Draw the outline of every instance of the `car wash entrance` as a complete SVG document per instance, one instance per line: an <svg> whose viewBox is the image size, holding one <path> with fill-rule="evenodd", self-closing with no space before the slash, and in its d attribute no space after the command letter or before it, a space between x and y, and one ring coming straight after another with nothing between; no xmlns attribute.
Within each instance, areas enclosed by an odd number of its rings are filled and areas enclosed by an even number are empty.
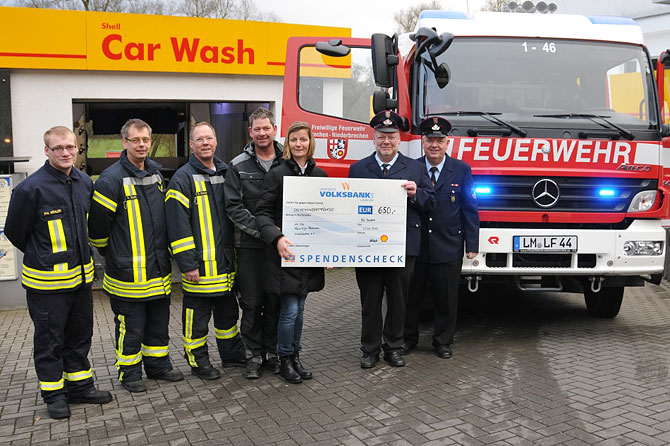
<svg viewBox="0 0 670 446"><path fill-rule="evenodd" d="M152 102L92 101L73 101L73 127L81 149L76 165L91 175L98 175L107 167L116 161L123 150L120 129L127 120L133 118L140 118L149 124L153 131L151 148L149 157L162 164L164 173L168 177L182 165L186 163L190 155L189 138L190 129L197 122L204 121L209 122L216 131L217 143L216 155L227 163L240 152L249 140L248 127L248 116L258 107L270 108L270 102L202 102L168 101Z"/></svg>

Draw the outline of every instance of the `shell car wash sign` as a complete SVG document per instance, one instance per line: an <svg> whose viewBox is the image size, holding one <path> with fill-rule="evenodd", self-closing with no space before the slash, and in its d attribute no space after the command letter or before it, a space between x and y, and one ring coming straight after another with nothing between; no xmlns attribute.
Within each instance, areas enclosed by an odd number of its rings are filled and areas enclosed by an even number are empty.
<svg viewBox="0 0 670 446"><path fill-rule="evenodd" d="M174 72L209 73L283 76L286 42L293 35L317 36L322 35L348 37L352 31L347 28L327 27L278 23L199 18L23 8L0 7L0 67L9 68Z"/></svg>

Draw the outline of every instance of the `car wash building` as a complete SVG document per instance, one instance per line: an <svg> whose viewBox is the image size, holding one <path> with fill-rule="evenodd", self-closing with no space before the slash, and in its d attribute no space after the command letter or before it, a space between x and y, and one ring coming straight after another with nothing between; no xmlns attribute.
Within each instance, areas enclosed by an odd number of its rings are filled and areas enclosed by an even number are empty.
<svg viewBox="0 0 670 446"><path fill-rule="evenodd" d="M218 156L226 161L240 151L248 137L246 117L259 106L267 106L280 116L286 40L293 35L335 35L350 36L350 29L267 22L254 22L216 19L22 8L0 8L0 66L2 70L0 104L0 157L32 157L27 162L14 165L17 171L33 172L44 163L42 133L53 125L72 125L86 154L79 162L91 174L96 174L113 162L121 150L119 129L128 118L139 117L152 125L156 139L151 155L168 168L175 168L184 163L188 154L188 133L192 123L204 120L212 123L219 138Z"/></svg>
<svg viewBox="0 0 670 446"><path fill-rule="evenodd" d="M18 298L0 297L0 308L24 306L24 294L20 287L20 252L14 252L2 233L11 187L22 178L11 173L32 173L45 162L42 134L55 124L73 127L81 149L76 165L94 177L116 160L122 151L120 128L128 118L139 117L153 127L153 139L150 156L165 166L167 175L186 162L189 155L188 136L192 125L199 121L209 121L218 135L217 155L227 161L240 152L248 140L247 116L259 106L268 107L280 119L286 40L293 35L327 35L350 36L351 29L279 23L129 14L0 7L0 206L0 280L13 281L2 286L16 284Z"/></svg>

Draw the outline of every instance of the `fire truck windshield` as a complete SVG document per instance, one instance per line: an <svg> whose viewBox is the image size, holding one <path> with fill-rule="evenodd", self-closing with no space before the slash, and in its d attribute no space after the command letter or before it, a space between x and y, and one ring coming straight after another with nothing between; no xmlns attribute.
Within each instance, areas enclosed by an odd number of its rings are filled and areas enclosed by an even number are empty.
<svg viewBox="0 0 670 446"><path fill-rule="evenodd" d="M416 80L417 118L433 115L464 116L478 112L492 113L510 124L516 122L519 126L560 121L565 125L565 121L555 117L565 116L583 120L587 125L600 126L591 116L602 117L622 129L635 130L648 129L657 125L657 112L654 106L652 72L647 54L640 46L620 43L534 38L505 38L461 37L455 39L451 47L438 58L437 63L447 63L451 72L451 81L443 88L439 87L432 72L425 64L421 64Z"/></svg>

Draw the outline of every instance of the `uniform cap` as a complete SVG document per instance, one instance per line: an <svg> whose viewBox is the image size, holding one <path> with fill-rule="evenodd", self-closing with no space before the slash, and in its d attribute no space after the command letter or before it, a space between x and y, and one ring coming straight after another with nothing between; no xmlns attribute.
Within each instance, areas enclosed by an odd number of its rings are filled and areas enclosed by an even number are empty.
<svg viewBox="0 0 670 446"><path fill-rule="evenodd" d="M449 121L443 118L439 117L431 117L422 121L420 125L420 132L423 136L430 137L447 137L452 127Z"/></svg>
<svg viewBox="0 0 670 446"><path fill-rule="evenodd" d="M397 132L402 126L403 122L401 117L397 114L391 111L386 110L378 113L372 118L370 122L370 126L377 131L385 133L390 133Z"/></svg>

